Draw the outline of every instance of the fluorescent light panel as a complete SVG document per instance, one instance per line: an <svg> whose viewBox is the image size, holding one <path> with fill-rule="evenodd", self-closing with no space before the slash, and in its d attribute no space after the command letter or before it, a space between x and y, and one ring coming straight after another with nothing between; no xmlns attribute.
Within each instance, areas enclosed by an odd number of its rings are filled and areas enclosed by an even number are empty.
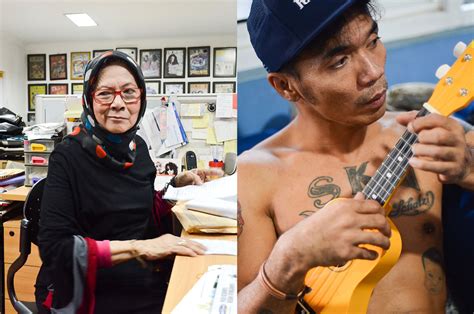
<svg viewBox="0 0 474 314"><path fill-rule="evenodd" d="M78 13L76 14L65 14L65 16L69 18L76 26L80 27L84 27L97 26L97 24L88 14L82 13Z"/></svg>

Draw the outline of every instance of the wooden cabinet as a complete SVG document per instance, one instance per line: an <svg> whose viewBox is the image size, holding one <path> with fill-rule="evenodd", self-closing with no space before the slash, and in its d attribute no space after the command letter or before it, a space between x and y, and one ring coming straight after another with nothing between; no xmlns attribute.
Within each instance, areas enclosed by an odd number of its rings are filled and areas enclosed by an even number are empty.
<svg viewBox="0 0 474 314"><path fill-rule="evenodd" d="M39 256L38 248L32 243L31 252L26 263L15 275L15 287L18 299L22 301L35 301L34 292L34 286L39 269L41 265L41 260ZM8 270L11 264L19 255L20 223L20 219L4 222L5 260L5 287L7 289L6 280ZM13 314L17 313L13 309L10 302L7 290L5 292L5 308L6 314Z"/></svg>

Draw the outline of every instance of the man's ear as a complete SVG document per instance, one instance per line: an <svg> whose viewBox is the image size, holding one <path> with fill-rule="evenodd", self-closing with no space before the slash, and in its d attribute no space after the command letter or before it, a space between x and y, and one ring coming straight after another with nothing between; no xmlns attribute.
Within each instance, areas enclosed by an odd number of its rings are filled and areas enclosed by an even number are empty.
<svg viewBox="0 0 474 314"><path fill-rule="evenodd" d="M297 89L295 89L295 79L292 78L287 74L275 72L272 72L267 75L267 79L271 86L278 92L280 96L291 102L297 102L301 97Z"/></svg>

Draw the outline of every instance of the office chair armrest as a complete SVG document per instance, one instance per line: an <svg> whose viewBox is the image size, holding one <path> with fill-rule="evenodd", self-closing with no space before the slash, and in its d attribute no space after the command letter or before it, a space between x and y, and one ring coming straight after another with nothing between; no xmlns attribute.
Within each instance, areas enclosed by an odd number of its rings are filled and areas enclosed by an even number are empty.
<svg viewBox="0 0 474 314"><path fill-rule="evenodd" d="M20 241L20 253L23 255L28 256L31 252L31 243L30 234L28 231L28 227L30 223L30 221L29 220L25 218L21 220Z"/></svg>

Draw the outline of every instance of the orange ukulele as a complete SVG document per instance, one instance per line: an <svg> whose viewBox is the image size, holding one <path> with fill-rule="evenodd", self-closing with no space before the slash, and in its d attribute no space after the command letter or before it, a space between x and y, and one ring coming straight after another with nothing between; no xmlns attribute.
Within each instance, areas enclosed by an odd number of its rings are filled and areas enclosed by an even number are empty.
<svg viewBox="0 0 474 314"><path fill-rule="evenodd" d="M305 277L305 284L312 289L298 301L298 313L366 313L370 298L375 285L384 277L397 262L401 253L402 245L400 234L393 222L388 218L392 230L391 245L389 250L385 251L378 247L370 245L363 246L378 252L379 256L375 261L357 259L337 267L317 267L310 270ZM437 70L436 76L440 79L431 97L417 115L419 118L432 112L447 116L467 106L474 98L474 60L474 40L468 47L462 42L458 43L454 49L454 54L458 59L451 68L445 64ZM363 189L363 193L366 199L372 199L377 201L384 207L387 216L391 210L389 200L404 177L408 164L408 159L412 157L411 146L417 142L417 135L406 131L382 163L375 174Z"/></svg>

